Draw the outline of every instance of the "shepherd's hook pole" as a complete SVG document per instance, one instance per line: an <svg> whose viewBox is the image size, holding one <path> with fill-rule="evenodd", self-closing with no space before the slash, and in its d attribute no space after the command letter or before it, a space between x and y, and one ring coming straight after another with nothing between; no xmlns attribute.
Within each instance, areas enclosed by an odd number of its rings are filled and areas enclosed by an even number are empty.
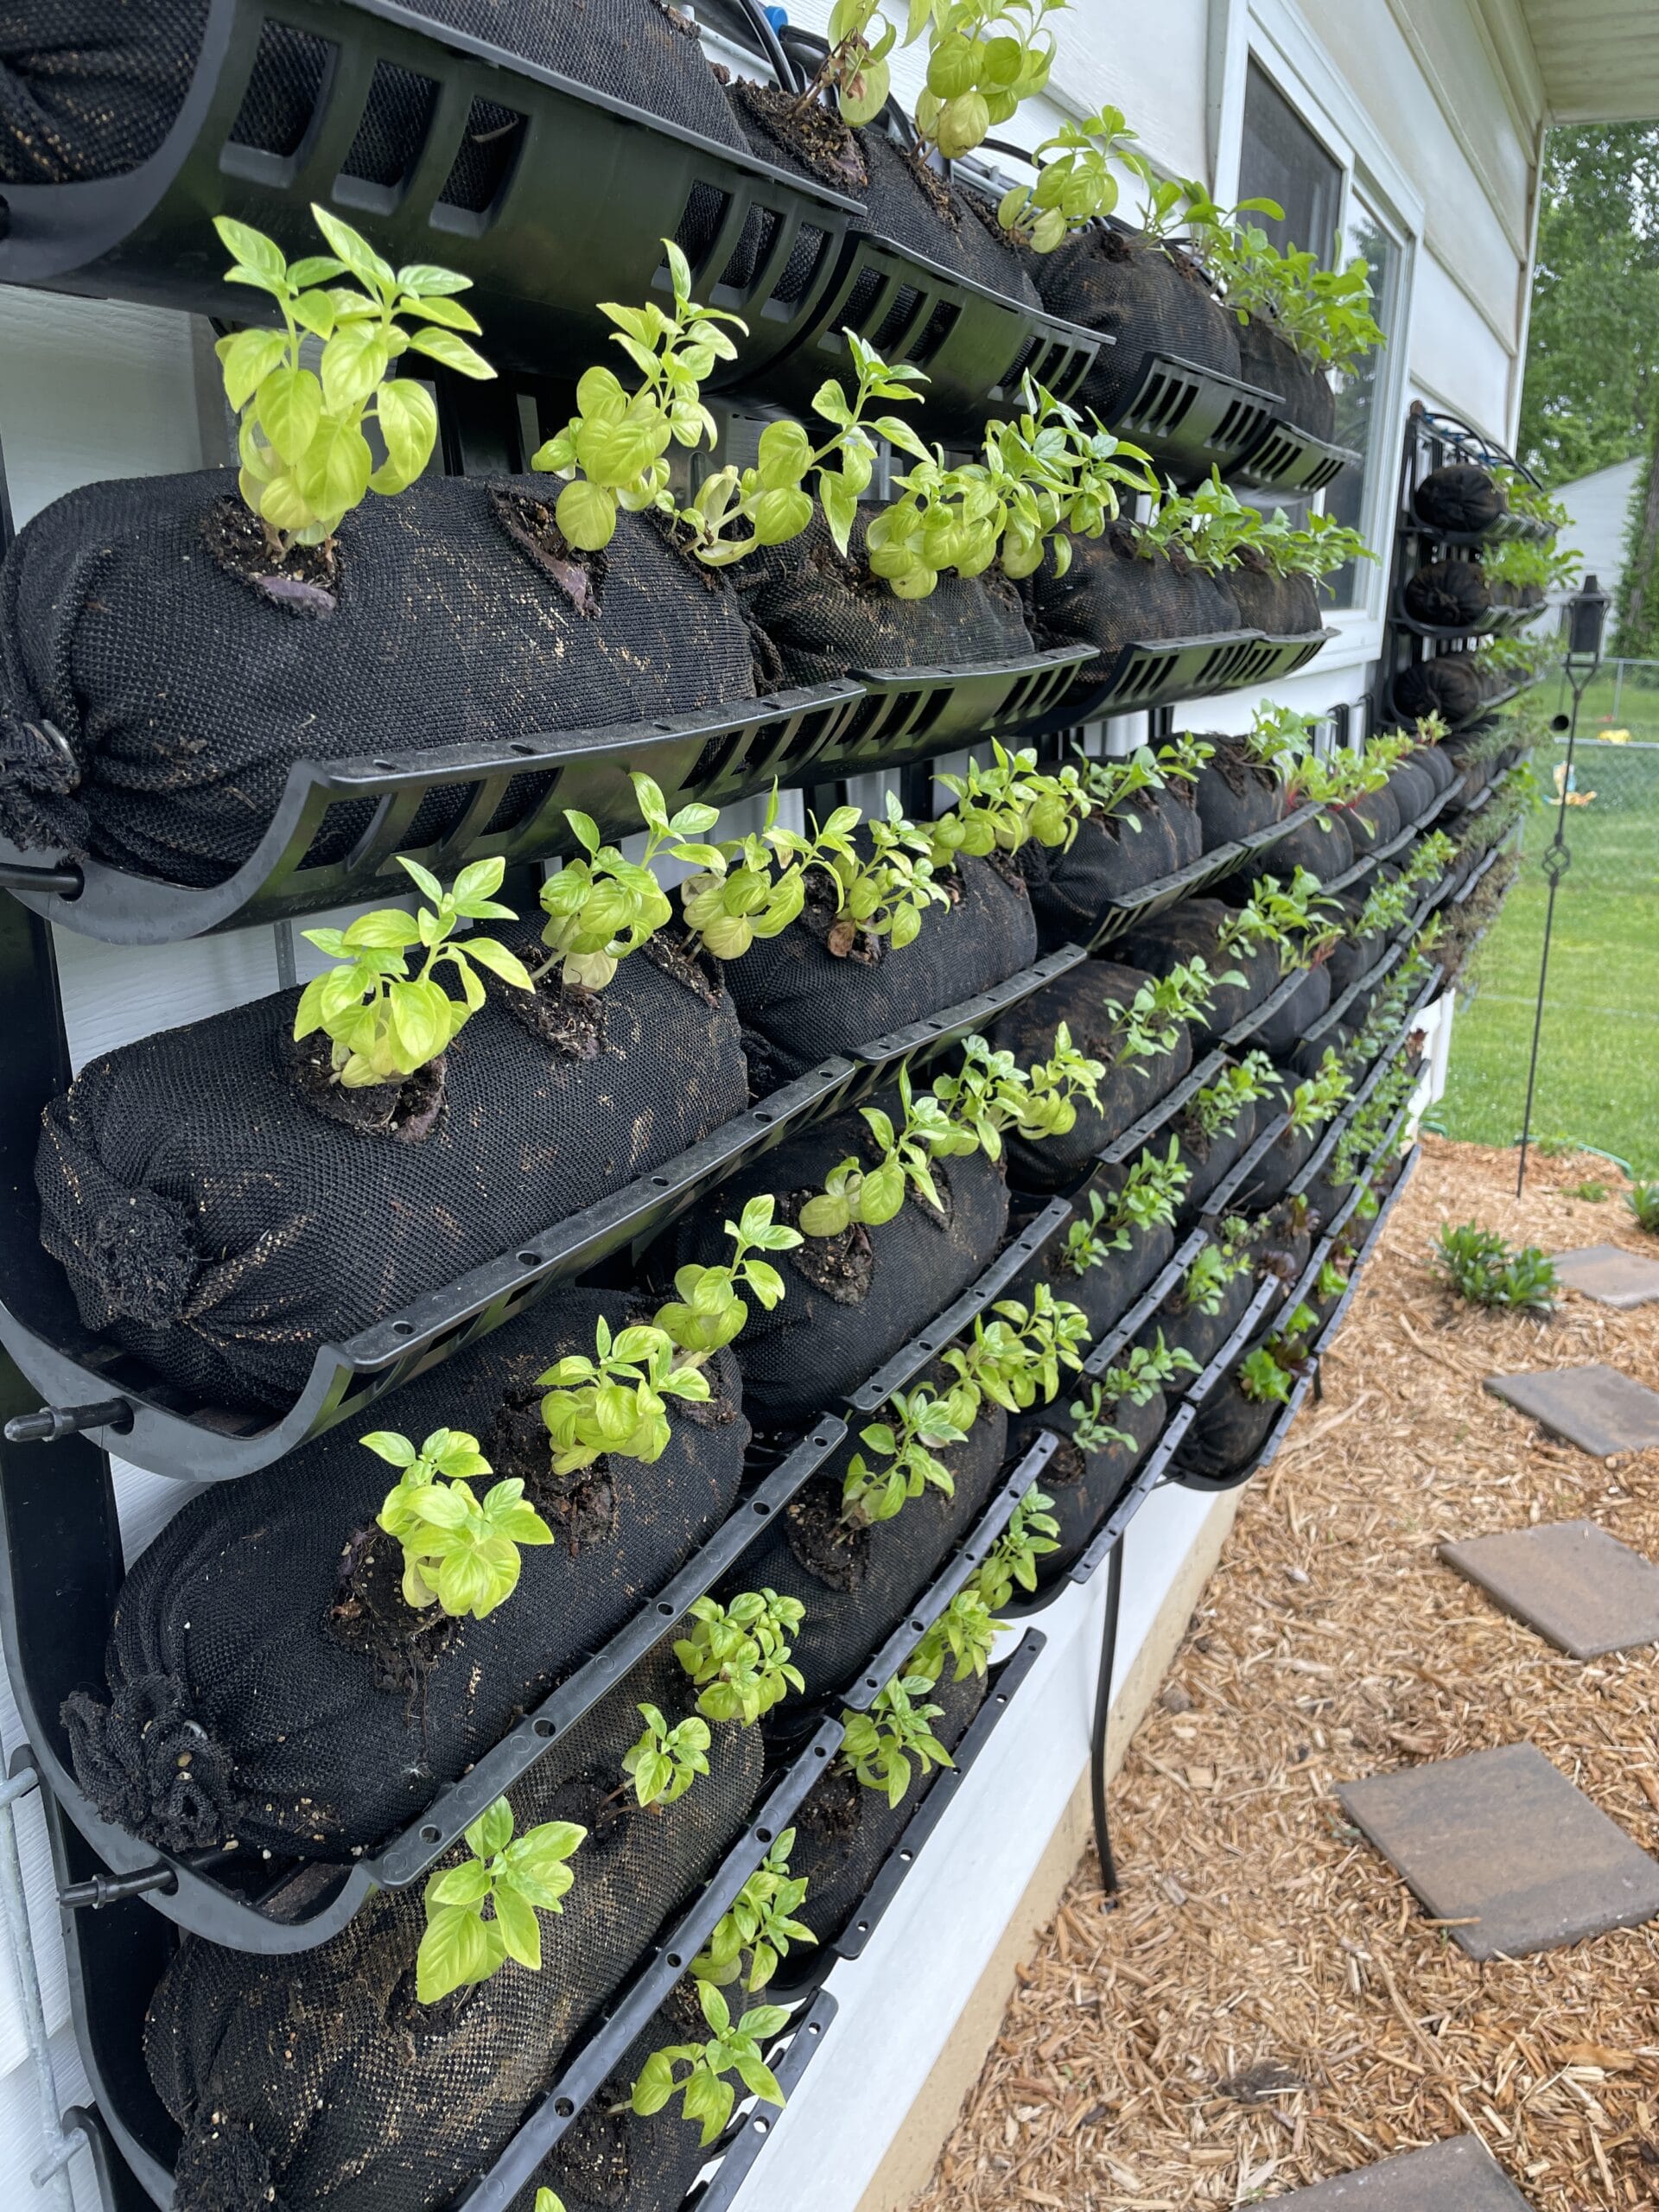
<svg viewBox="0 0 1659 2212"><path fill-rule="evenodd" d="M1568 740L1561 775L1554 835L1541 861L1549 886L1517 1172L1516 1198L1522 1196L1529 1142L1555 901L1560 885L1572 862L1566 840L1566 822L1572 779L1580 706L1584 691L1595 671L1595 663L1579 673L1569 662L1565 671L1573 694L1570 717L1558 715L1554 719L1557 733L1565 725Z"/></svg>

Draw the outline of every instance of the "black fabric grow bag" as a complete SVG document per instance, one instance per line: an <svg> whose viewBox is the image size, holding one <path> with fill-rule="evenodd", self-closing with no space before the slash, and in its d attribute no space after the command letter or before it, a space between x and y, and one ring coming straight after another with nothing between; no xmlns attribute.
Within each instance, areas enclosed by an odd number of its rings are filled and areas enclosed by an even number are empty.
<svg viewBox="0 0 1659 2212"><path fill-rule="evenodd" d="M1476 716L1490 692L1480 667L1470 653L1454 652L1404 668L1395 678L1394 693L1396 710L1409 721L1437 713L1455 728Z"/></svg>
<svg viewBox="0 0 1659 2212"><path fill-rule="evenodd" d="M1449 559L1427 564L1415 571L1404 586L1403 601L1406 613L1415 620L1434 627L1461 630L1476 627L1489 613L1492 600L1479 562Z"/></svg>
<svg viewBox="0 0 1659 2212"><path fill-rule="evenodd" d="M1134 929L1117 946L1127 963L1160 976L1198 957L1204 959L1212 979L1233 971L1244 978L1240 983L1215 983L1208 1013L1192 1026L1194 1039L1218 1036L1234 1026L1274 988L1280 978L1278 957L1270 946L1249 951L1220 950L1217 933L1234 916L1218 899L1186 899Z"/></svg>
<svg viewBox="0 0 1659 2212"><path fill-rule="evenodd" d="M777 938L756 941L742 957L726 965L726 980L742 1020L752 1091L756 1096L805 1072L829 1054L848 1051L986 991L1029 965L1038 956L1037 929L1025 885L1008 861L963 857L952 874L941 878L953 904L925 910L918 938L895 952L889 938L859 938L843 957L828 949L836 905L827 876L816 870L808 875L806 910Z"/></svg>
<svg viewBox="0 0 1659 2212"><path fill-rule="evenodd" d="M1418 754L1402 760L1389 773L1387 788L1395 802L1402 830L1421 820L1440 794L1440 785Z"/></svg>
<svg viewBox="0 0 1659 2212"><path fill-rule="evenodd" d="M1283 818L1287 808L1282 780L1268 768L1253 760L1241 741L1206 732L1204 741L1212 747L1212 757L1198 775L1194 787L1194 801L1201 828L1203 849L1207 851L1250 835Z"/></svg>
<svg viewBox="0 0 1659 2212"><path fill-rule="evenodd" d="M1063 1390L1052 1408L1020 1416L1011 1426L1010 1450L1026 1450L1043 1427L1062 1438L1043 1473L1040 1487L1052 1501L1050 1510L1058 1524L1058 1548L1038 1561L1039 1588L1050 1589L1081 1556L1107 1516L1124 1494L1140 1465L1166 1426L1169 1408L1161 1392L1154 1390L1141 1406L1120 1399L1114 1406L1103 1406L1102 1418L1133 1440L1129 1444L1114 1442L1103 1450L1085 1452L1072 1441L1069 1394Z"/></svg>
<svg viewBox="0 0 1659 2212"><path fill-rule="evenodd" d="M523 1549L518 1588L484 1620L412 1612L398 1594L401 1548L382 1531L363 1548L397 1472L339 1428L274 1468L195 1496L139 1557L123 1586L111 1627L108 1701L77 1692L63 1713L79 1781L105 1817L175 1853L224 1845L334 1859L384 1842L500 1739L518 1717L619 1629L721 1525L738 1495L748 1434L730 1352L710 1363L708 1407L669 1400L671 1441L652 1466L613 1456L562 1482L553 1477L536 1377L566 1354L594 1355L594 1321L649 1317L619 1294L582 1290L550 1295L477 1346L381 1403L377 1417L416 1443L441 1426L474 1433L495 1471L471 1486L480 1498L493 1481L518 1476L556 1541ZM343 1599L353 1618L329 1626ZM369 1646L362 1630L385 1624Z"/></svg>
<svg viewBox="0 0 1659 2212"><path fill-rule="evenodd" d="M1332 997L1339 997L1378 963L1387 948L1380 931L1371 931L1360 937L1351 933L1336 942L1324 963L1331 976ZM1344 898L1338 912L1332 918L1347 921L1350 926L1357 920L1363 901L1356 895Z"/></svg>
<svg viewBox="0 0 1659 2212"><path fill-rule="evenodd" d="M509 1001L528 996L496 985L446 1052L443 1112L419 1142L345 1125L301 1092L292 1074L290 1035L299 993L289 989L125 1046L88 1065L67 1094L48 1105L36 1166L43 1244L66 1268L86 1326L111 1338L184 1389L226 1407L276 1405L302 1386L319 1344L349 1336L659 1165L746 1109L748 1092L735 1010L724 993L683 979L677 960L656 940L623 963L601 1001L603 1048L591 1058L543 1041Z"/></svg>
<svg viewBox="0 0 1659 2212"><path fill-rule="evenodd" d="M797 1818L796 1843L790 1859L791 1874L807 1879L807 1892L794 1916L812 1930L822 1946L833 1943L848 1924L937 1777L937 1771L918 1787L915 1781L897 1806L891 1805L884 1790L864 1785L838 1760L804 1798ZM942 1708L931 1730L947 1751L954 1751L982 1706L988 1688L986 1677L972 1674L957 1684L949 1666L939 1683L918 1700Z"/></svg>
<svg viewBox="0 0 1659 2212"><path fill-rule="evenodd" d="M1249 1040L1252 1045L1273 1054L1288 1049L1313 1021L1326 1011L1333 998L1332 981L1327 963L1322 963L1307 969L1286 1003L1256 1028Z"/></svg>
<svg viewBox="0 0 1659 2212"><path fill-rule="evenodd" d="M1164 353L1233 379L1241 375L1237 321L1220 305L1192 259L1177 245L1149 245L1138 234L1101 223L1073 234L1051 254L1028 257L1028 263L1049 312L1088 328L1109 334L1116 342L1103 348L1079 394L1079 402L1112 424L1136 395L1151 354Z"/></svg>
<svg viewBox="0 0 1659 2212"><path fill-rule="evenodd" d="M1128 644L1226 634L1238 628L1230 600L1217 579L1176 555L1138 552L1139 534L1131 522L1110 523L1098 538L1079 537L1072 541L1071 564L1063 577L1055 577L1052 549L1027 586L1038 628L1049 644L1089 644L1103 656L1098 675L1107 676L1109 664Z"/></svg>
<svg viewBox="0 0 1659 2212"><path fill-rule="evenodd" d="M1025 1267L1007 1294L1028 1305L1038 1285L1048 1287L1055 1299L1078 1306L1088 1320L1090 1343L1103 1339L1170 1260L1176 1243L1173 1229L1160 1224L1145 1229L1130 1227L1126 1249L1113 1251L1079 1274L1065 1263L1065 1237L1057 1236ZM1098 1179L1107 1190L1122 1179L1104 1170ZM1086 1198L1079 1203L1079 1217L1087 1220Z"/></svg>
<svg viewBox="0 0 1659 2212"><path fill-rule="evenodd" d="M1117 816L1091 816L1081 823L1069 848L1050 848L1030 840L1014 856L1029 890L1041 950L1047 953L1068 943L1088 944L1109 913L1111 900L1130 897L1176 870L1184 861L1177 856L1174 810L1153 807L1138 793Z"/></svg>
<svg viewBox="0 0 1659 2212"><path fill-rule="evenodd" d="M1390 842L1405 825L1402 818L1400 804L1388 785L1360 795L1345 808L1345 814L1356 861L1365 859L1370 852Z"/></svg>
<svg viewBox="0 0 1659 2212"><path fill-rule="evenodd" d="M1414 495L1414 506L1418 518L1432 529L1459 533L1480 533L1491 528L1507 511L1507 499L1500 486L1486 469L1466 463L1449 463L1433 471L1419 484Z"/></svg>
<svg viewBox="0 0 1659 2212"><path fill-rule="evenodd" d="M156 153L179 112L193 75L207 16L207 0L35 0L0 22L0 181L50 184L118 175ZM410 12L434 25L483 39L531 64L593 86L645 111L735 147L743 143L695 37L677 30L673 16L650 0L424 0ZM321 41L280 24L266 35L232 135L238 143L280 156L298 151L331 60ZM385 186L400 184L420 149L437 94L437 86L400 71L377 75L358 135L341 165L346 175ZM514 123L512 110L493 107L480 117L444 197L464 208L482 210L499 172L487 138Z"/></svg>
<svg viewBox="0 0 1659 2212"><path fill-rule="evenodd" d="M670 1651L636 1668L509 1796L518 1834L547 1819L575 1820L590 1832L570 1862L576 1877L558 1917L542 1914L543 1967L533 1973L508 1961L489 1981L428 2008L415 2000L414 1962L424 1922L422 1886L376 1893L339 1937L300 1956L243 1955L188 1936L156 1992L146 2025L145 2056L161 2099L184 2129L174 2200L179 2212L260 2212L264 2206L327 2203L336 2212L432 2212L499 2152L575 2035L646 1952L659 1925L686 1902L740 1835L762 1784L760 1732L716 1724L708 1755L711 1771L671 1807L639 1811L626 1789L604 1805L621 1781L620 1758L639 1733L639 1704L653 1702L675 1723L690 1709L690 1686Z"/></svg>
<svg viewBox="0 0 1659 2212"><path fill-rule="evenodd" d="M994 1257L1007 1228L1008 1195L1000 1166L977 1154L934 1163L933 1176L947 1209L944 1221L911 1198L891 1221L872 1228L856 1225L836 1238L815 1238L779 1257L787 1294L770 1314L751 1301L750 1319L737 1344L747 1414L759 1429L805 1421L854 1391L973 1281ZM731 1249L722 1227L753 1195L776 1193L779 1219L794 1223L804 1201L823 1189L827 1174L848 1157L872 1166L878 1155L861 1113L852 1110L812 1126L745 1166L680 1224L658 1263L666 1274L684 1262L719 1263ZM897 1096L888 1091L872 1102L894 1114Z"/></svg>
<svg viewBox="0 0 1659 2212"><path fill-rule="evenodd" d="M1259 1403L1246 1397L1233 1375L1227 1376L1205 1399L1175 1453L1173 1473L1216 1483L1243 1473L1253 1465L1283 1406L1271 1400Z"/></svg>
<svg viewBox="0 0 1659 2212"><path fill-rule="evenodd" d="M753 696L753 643L740 601L723 584L710 589L648 518L622 515L597 583L598 614L582 613L521 537L551 515L547 477L486 482L429 474L396 499L371 498L340 526L336 605L321 614L276 601L219 560L209 543L222 522L270 565L228 471L87 485L54 502L22 530L0 571L0 833L22 846L54 844L183 884L213 885L251 855L273 817L293 763L505 739L660 716ZM470 791L463 783L429 797L404 840L412 849L458 820ZM342 858L372 817L367 800L335 811L312 852L317 861ZM35 727L44 718L61 732L72 759ZM527 778L509 798L516 814L537 786Z"/></svg>
<svg viewBox="0 0 1659 2212"><path fill-rule="evenodd" d="M1180 1211L1185 1218L1195 1218L1204 1209L1211 1195L1245 1152L1274 1108L1272 1101L1246 1101L1238 1107L1231 1126L1207 1137L1185 1113L1174 1125L1181 1157L1191 1171L1191 1179L1183 1195Z"/></svg>
<svg viewBox="0 0 1659 2212"><path fill-rule="evenodd" d="M1109 1007L1127 1009L1148 976L1136 969L1094 959L1065 973L1007 1012L991 1028L993 1049L1011 1051L1022 1068L1048 1057L1059 1024L1067 1024L1074 1048L1107 1065L1098 1084L1098 1109L1080 1096L1073 1100L1077 1118L1071 1131L1033 1142L1011 1133L1007 1139L1009 1178L1021 1189L1052 1192L1069 1187L1109 1143L1147 1112L1192 1065L1192 1042L1184 1031L1171 1052L1112 1065L1118 1043Z"/></svg>
<svg viewBox="0 0 1659 2212"><path fill-rule="evenodd" d="M1457 779L1457 772L1451 759L1440 744L1430 743L1418 746L1408 757L1410 766L1428 776L1437 792L1449 790Z"/></svg>
<svg viewBox="0 0 1659 2212"><path fill-rule="evenodd" d="M1161 1337L1166 1350L1184 1350L1196 1361L1199 1372L1215 1357L1242 1319L1259 1287L1255 1272L1248 1267L1230 1278L1222 1289L1214 1314L1186 1301L1185 1281L1169 1294L1136 1341L1151 1349Z"/></svg>
<svg viewBox="0 0 1659 2212"><path fill-rule="evenodd" d="M973 579L943 574L931 594L922 600L903 600L864 565L868 514L861 509L846 557L839 554L820 513L800 537L783 546L759 549L734 572L736 586L754 621L777 650L789 684L805 685L840 679L858 668L882 671L1001 661L1029 655L1033 646L1018 592L995 569Z"/></svg>
<svg viewBox="0 0 1659 2212"><path fill-rule="evenodd" d="M950 1554L969 1535L995 1488L1007 1447L1007 1415L987 1399L963 1444L937 1453L955 1480L950 1497L931 1485L893 1518L855 1531L841 1527L842 1479L855 1455L881 1465L858 1440L864 1421L854 1420L849 1438L747 1552L730 1582L730 1592L768 1588L800 1599L806 1611L792 1644L791 1659L805 1678L805 1696L816 1698L846 1690L865 1662L893 1633ZM942 1395L955 1378L936 1361L911 1383Z"/></svg>
<svg viewBox="0 0 1659 2212"><path fill-rule="evenodd" d="M1248 546L1241 556L1239 565L1225 570L1220 581L1234 609L1236 628L1258 629L1274 637L1311 634L1324 626L1316 586L1313 578L1301 575L1279 575L1258 556L1252 558Z"/></svg>
<svg viewBox="0 0 1659 2212"><path fill-rule="evenodd" d="M1332 441L1336 427L1336 397L1323 365L1307 359L1268 321L1251 315L1239 329L1240 373L1245 382L1277 394L1287 418L1294 425L1319 440Z"/></svg>
<svg viewBox="0 0 1659 2212"><path fill-rule="evenodd" d="M1269 1206L1278 1200L1320 1140L1322 1129L1310 1133L1289 1125L1281 1134L1241 1187L1235 1203L1239 1211L1250 1213Z"/></svg>

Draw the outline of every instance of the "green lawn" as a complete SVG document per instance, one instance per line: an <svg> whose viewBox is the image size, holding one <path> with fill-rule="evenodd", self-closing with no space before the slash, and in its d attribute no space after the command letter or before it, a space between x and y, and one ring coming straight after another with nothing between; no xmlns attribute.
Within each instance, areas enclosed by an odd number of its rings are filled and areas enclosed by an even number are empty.
<svg viewBox="0 0 1659 2212"><path fill-rule="evenodd" d="M1581 741L1575 760L1575 787L1596 798L1568 811L1567 836L1573 863L1558 894L1533 1123L1535 1135L1592 1146L1626 1160L1638 1178L1659 1178L1659 750ZM1513 1142L1521 1128L1548 887L1539 862L1555 826L1553 809L1529 822L1522 870L1497 922L1473 957L1474 998L1455 1017L1447 1092L1435 1115L1453 1137L1499 1145ZM1618 725L1640 734L1640 723L1627 686ZM1534 761L1547 788L1552 784L1552 755L1541 747ZM1586 711L1580 729L1598 726Z"/></svg>

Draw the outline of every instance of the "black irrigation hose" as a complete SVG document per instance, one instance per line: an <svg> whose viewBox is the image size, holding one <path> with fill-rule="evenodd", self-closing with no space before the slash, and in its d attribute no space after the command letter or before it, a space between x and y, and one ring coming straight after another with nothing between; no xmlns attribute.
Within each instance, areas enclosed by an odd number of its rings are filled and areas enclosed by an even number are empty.
<svg viewBox="0 0 1659 2212"><path fill-rule="evenodd" d="M1093 1827L1104 1894L1109 1904L1115 1904L1120 1885L1110 1839L1107 1802L1106 1756L1122 1594L1123 1535L1120 1535L1109 1555L1106 1602L1090 1737L1090 1777Z"/></svg>

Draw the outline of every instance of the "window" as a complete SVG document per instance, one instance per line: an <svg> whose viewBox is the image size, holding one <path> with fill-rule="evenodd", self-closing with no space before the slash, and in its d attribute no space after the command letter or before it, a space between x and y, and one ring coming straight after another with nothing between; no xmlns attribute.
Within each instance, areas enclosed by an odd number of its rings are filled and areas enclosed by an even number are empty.
<svg viewBox="0 0 1659 2212"><path fill-rule="evenodd" d="M1241 151L1239 198L1268 198L1284 208L1283 219L1252 217L1281 251L1312 250L1325 266L1332 265L1341 209L1344 174L1340 166L1260 67L1252 60L1248 72Z"/></svg>
<svg viewBox="0 0 1659 2212"><path fill-rule="evenodd" d="M1385 346L1365 356L1353 372L1340 380L1338 395L1335 442L1360 452L1360 467L1344 468L1325 494L1325 510L1351 527L1376 533L1370 540L1382 564L1351 563L1331 578L1335 608L1352 608L1375 601L1389 556L1389 501L1378 495L1379 482L1390 475L1396 460L1386 414L1390 387ZM1403 257L1402 245L1357 192L1352 198L1348 251L1367 260L1373 294L1372 311L1388 341L1394 341L1401 325L1399 305Z"/></svg>

